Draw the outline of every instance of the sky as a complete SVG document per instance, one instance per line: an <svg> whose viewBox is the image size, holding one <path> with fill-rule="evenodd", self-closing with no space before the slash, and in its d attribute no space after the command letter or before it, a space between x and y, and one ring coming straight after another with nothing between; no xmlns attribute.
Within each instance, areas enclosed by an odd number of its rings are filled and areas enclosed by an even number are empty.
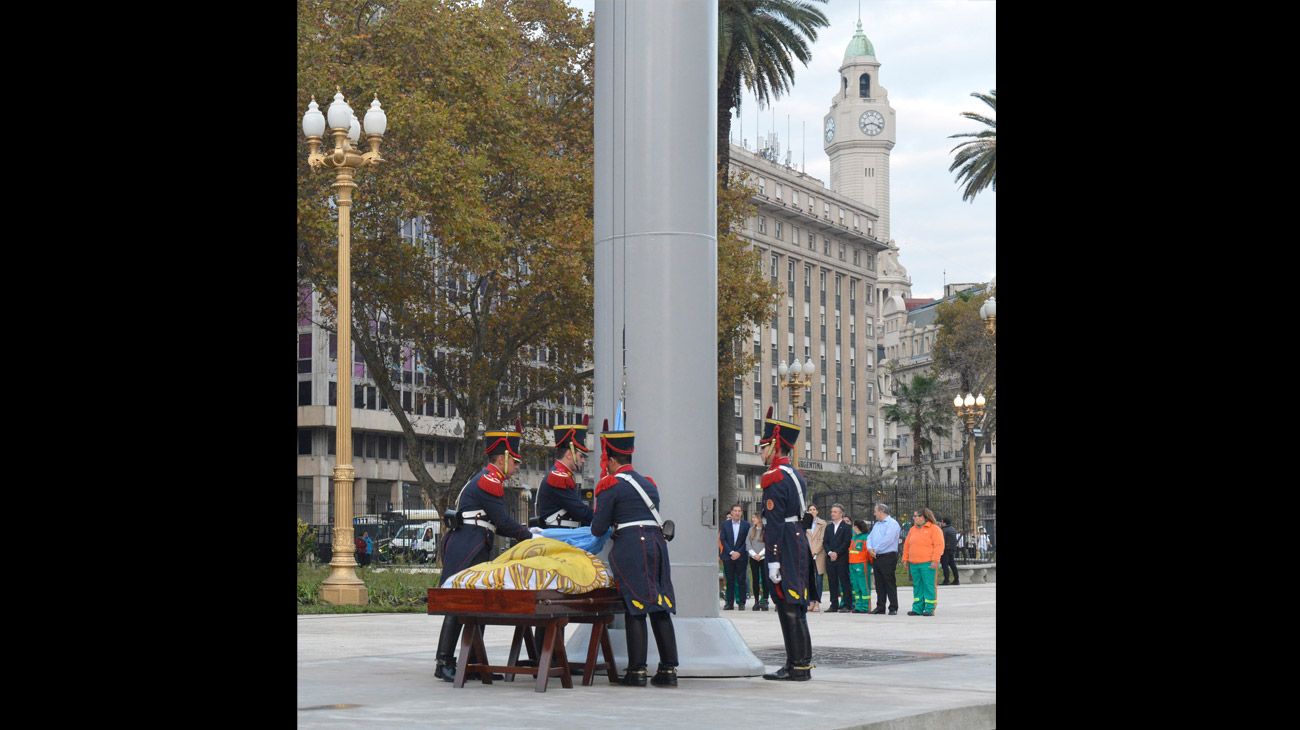
<svg viewBox="0 0 1300 730"><path fill-rule="evenodd" d="M949 172L953 147L965 140L948 138L953 134L980 131L985 126L959 116L966 111L995 117L995 113L970 93L996 89L996 3L991 0L833 0L820 7L830 22L811 47L811 58L807 68L796 62L793 90L762 110L746 92L739 121L732 119L733 141L739 145L741 129L750 149L756 146L755 124L764 138L775 128L780 139L782 160L790 149L794 165L829 184L829 160L822 148L821 124L840 83L838 70L859 18L881 64L879 78L896 113L897 143L891 154L891 234L900 249L900 261L911 276L913 297L941 297L944 282L986 282L996 274L996 193L987 188L971 202L963 202L955 172ZM570 5L591 13L595 0L567 0Z"/></svg>

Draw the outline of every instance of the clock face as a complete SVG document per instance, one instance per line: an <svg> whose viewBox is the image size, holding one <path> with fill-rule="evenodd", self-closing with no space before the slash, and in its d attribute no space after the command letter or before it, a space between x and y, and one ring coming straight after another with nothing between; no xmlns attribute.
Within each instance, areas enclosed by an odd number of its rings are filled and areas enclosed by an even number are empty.
<svg viewBox="0 0 1300 730"><path fill-rule="evenodd" d="M833 118L827 118L825 125L825 139L828 144L833 141L835 134L835 122Z"/></svg>
<svg viewBox="0 0 1300 730"><path fill-rule="evenodd" d="M863 113L859 119L859 128L866 134L870 136L877 135L884 130L885 121L883 117L878 111L872 110Z"/></svg>

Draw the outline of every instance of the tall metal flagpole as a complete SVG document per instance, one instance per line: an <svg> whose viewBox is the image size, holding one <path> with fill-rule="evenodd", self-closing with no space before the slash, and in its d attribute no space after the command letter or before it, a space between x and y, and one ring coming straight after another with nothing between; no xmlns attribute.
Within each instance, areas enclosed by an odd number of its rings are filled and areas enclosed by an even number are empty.
<svg viewBox="0 0 1300 730"><path fill-rule="evenodd" d="M717 359L716 146L717 0L596 0L595 139L594 423L613 422L621 399L629 428L637 433L635 465L662 485L661 515L676 522L676 536L669 546L672 579L677 597L675 621L681 676L754 676L765 671L730 621L719 617L717 551ZM574 657L586 650L590 627L582 626L567 642ZM611 636L618 662L626 661L626 637L617 622ZM657 648L650 641L648 665L657 662ZM627 369L625 399L621 396L624 361Z"/></svg>

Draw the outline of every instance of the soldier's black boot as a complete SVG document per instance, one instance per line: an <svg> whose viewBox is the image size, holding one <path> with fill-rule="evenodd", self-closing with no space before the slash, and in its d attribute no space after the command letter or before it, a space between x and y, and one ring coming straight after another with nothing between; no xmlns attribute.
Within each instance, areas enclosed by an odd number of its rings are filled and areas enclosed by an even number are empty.
<svg viewBox="0 0 1300 730"><path fill-rule="evenodd" d="M656 686L674 687L678 686L676 666L668 666L661 662L658 667L658 671L650 681L650 683Z"/></svg>
<svg viewBox="0 0 1300 730"><path fill-rule="evenodd" d="M653 631L660 659L657 672L650 682L656 686L677 686L677 674L678 658L674 627L671 619L671 615L666 612L655 612L650 615L651 627Z"/></svg>
<svg viewBox="0 0 1300 730"><path fill-rule="evenodd" d="M793 617L789 610L791 608L790 604L780 601L776 601L776 613L781 630L786 654L786 663L775 672L762 675L765 680L784 680L788 678L791 667L795 649L793 642L793 635L797 629L792 624Z"/></svg>
<svg viewBox="0 0 1300 730"><path fill-rule="evenodd" d="M806 609L800 607L795 611L794 622L795 647L794 660L787 679L791 681L807 681L811 679L812 657L811 640L806 618Z"/></svg>
<svg viewBox="0 0 1300 730"><path fill-rule="evenodd" d="M441 630L436 654L435 677L452 683L455 679L456 658L453 654L457 637L460 629L460 622L452 616L446 616Z"/></svg>
<svg viewBox="0 0 1300 730"><path fill-rule="evenodd" d="M637 686L644 687L647 683L646 658L648 649L646 621L645 615L637 615L625 614L625 622L627 646L627 670L620 683L626 686Z"/></svg>

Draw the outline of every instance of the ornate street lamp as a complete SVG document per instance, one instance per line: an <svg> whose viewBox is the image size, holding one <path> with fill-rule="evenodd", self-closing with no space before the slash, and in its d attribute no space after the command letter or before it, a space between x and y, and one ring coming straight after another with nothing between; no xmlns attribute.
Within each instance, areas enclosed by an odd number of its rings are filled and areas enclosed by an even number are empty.
<svg viewBox="0 0 1300 730"><path fill-rule="evenodd" d="M801 365L796 357L789 364L781 363L777 366L781 386L790 390L792 408L796 415L800 408L800 399L804 390L812 386L812 377L817 369L810 357ZM793 465L798 466L798 450L794 449L792 455Z"/></svg>
<svg viewBox="0 0 1300 730"><path fill-rule="evenodd" d="M975 443L974 431L976 424L984 417L986 400L982 393L977 397L967 393L965 397L958 395L953 402L958 418L964 422L967 439L967 467L966 471L968 504L966 525L968 541L974 539L977 527L976 500Z"/></svg>
<svg viewBox="0 0 1300 730"><path fill-rule="evenodd" d="M335 170L336 205L338 210L338 366L338 398L336 440L336 464L334 468L334 521L331 572L321 585L319 594L322 601L333 604L363 605L368 602L367 588L355 573L353 514L353 488L355 472L352 462L351 412L352 406L351 370L350 217L354 174L356 170L382 162L378 147L387 126L387 119L376 96L365 116L365 130L371 151L360 153L355 146L361 135L361 125L339 89L325 116L321 113L313 96L303 120L303 130L309 146L308 164L314 171L323 167ZM334 147L330 153L322 154L320 149L327 120Z"/></svg>

